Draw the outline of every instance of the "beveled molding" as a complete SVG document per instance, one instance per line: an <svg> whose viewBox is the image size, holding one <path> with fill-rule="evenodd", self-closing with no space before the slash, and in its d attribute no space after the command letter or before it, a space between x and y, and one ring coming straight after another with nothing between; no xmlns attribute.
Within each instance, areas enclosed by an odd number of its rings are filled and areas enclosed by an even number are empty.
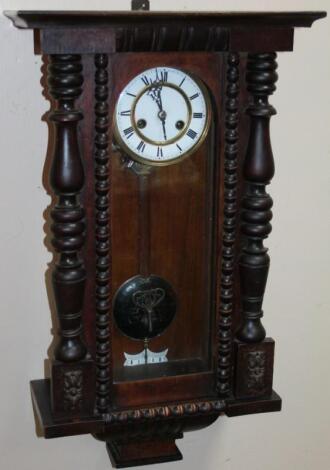
<svg viewBox="0 0 330 470"><path fill-rule="evenodd" d="M163 12L141 11L126 12L66 11L5 11L4 14L13 21L14 25L19 28L32 28L41 32L40 39L42 53L51 54L78 53L146 52L183 51L208 51L257 52L262 44L263 52L280 51L291 51L293 47L294 27L310 27L316 19L325 17L326 13L321 11L299 12L181 12Z"/></svg>
<svg viewBox="0 0 330 470"><path fill-rule="evenodd" d="M326 16L326 12L322 11L307 11L247 12L191 11L179 11L175 12L161 11L67 11L41 10L25 10L11 11L7 10L3 13L13 21L15 26L19 28L55 28L56 24L60 23L65 27L71 28L77 26L85 27L89 26L93 28L98 27L115 26L120 27L124 25L131 24L137 25L140 24L176 23L191 22L197 21L202 24L217 24L223 26L233 25L240 26L253 26L262 24L268 26L311 27L314 21Z"/></svg>
<svg viewBox="0 0 330 470"><path fill-rule="evenodd" d="M213 399L208 400L199 400L183 402L160 406L137 408L120 411L111 411L103 415L106 424L134 422L138 422L151 419L162 420L170 418L194 416L213 414L218 414L226 410L225 400Z"/></svg>

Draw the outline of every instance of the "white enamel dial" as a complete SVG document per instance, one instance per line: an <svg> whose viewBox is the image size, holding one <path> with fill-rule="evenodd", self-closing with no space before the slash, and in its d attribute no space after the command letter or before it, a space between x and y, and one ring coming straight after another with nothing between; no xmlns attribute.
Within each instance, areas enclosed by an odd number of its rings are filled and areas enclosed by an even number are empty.
<svg viewBox="0 0 330 470"><path fill-rule="evenodd" d="M115 125L115 135L117 142L130 157L143 163L153 165L162 165L176 162L188 154L192 153L203 141L207 133L210 120L210 108L209 101L205 87L183 70L169 67L158 67L146 70L132 79L122 91L117 102L114 119Z"/></svg>

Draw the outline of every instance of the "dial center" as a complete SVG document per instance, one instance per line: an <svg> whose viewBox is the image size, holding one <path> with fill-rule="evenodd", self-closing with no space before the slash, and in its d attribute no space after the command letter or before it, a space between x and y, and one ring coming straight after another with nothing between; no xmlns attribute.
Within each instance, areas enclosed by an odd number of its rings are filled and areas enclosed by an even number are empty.
<svg viewBox="0 0 330 470"><path fill-rule="evenodd" d="M165 110L162 110L158 112L158 116L160 120L165 120L167 116L167 114Z"/></svg>
<svg viewBox="0 0 330 470"><path fill-rule="evenodd" d="M168 84L163 86L160 92L160 96L154 95L148 90L139 95L132 112L133 122L138 130L139 136L144 142L159 146L160 145L171 145L181 135L186 123L190 121L190 108L187 97L183 91L179 90L174 86ZM182 128L175 127L178 120L184 124ZM147 125L141 125L142 122Z"/></svg>

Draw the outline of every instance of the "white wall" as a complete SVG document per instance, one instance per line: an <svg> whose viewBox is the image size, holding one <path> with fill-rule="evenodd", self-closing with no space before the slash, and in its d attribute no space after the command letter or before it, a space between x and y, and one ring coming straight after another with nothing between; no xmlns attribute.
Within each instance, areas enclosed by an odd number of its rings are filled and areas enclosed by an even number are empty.
<svg viewBox="0 0 330 470"><path fill-rule="evenodd" d="M295 52L280 54L278 90L271 101L278 110L278 116L272 119L272 138L277 171L270 190L275 202L273 232L267 244L272 258L268 287L264 305L266 331L277 340L274 387L283 396L283 412L279 413L220 419L211 427L203 431L187 434L179 446L184 455L184 462L162 465L161 469L292 470L329 470L330 448L330 415L329 411L330 381L329 359L330 355L329 274L329 249L330 99L330 23L327 19L317 22L312 29L297 30L295 37ZM0 284L1 288L0 345L0 469L43 470L98 470L110 468L105 446L89 436L47 440L36 437L28 383L31 378L43 378L43 363L51 338L51 323L43 273L51 257L43 243L43 212L49 201L42 184L43 165L47 142L47 128L41 117L49 107L41 95L40 76L41 57L33 55L33 32L15 30L7 19L0 17L1 98L0 115L0 152L1 158L0 193ZM213 0L152 0L152 9L266 10L325 9L330 6L329 0L224 0L220 2ZM129 8L130 1L89 0L0 0L0 9L118 9Z"/></svg>

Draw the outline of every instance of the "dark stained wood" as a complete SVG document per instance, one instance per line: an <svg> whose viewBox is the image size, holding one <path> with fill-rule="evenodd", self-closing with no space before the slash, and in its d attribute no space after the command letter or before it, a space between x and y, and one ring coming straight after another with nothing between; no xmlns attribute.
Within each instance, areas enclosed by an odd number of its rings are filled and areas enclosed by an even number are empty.
<svg viewBox="0 0 330 470"><path fill-rule="evenodd" d="M246 76L247 54L239 54L240 58L239 69L239 95L238 99L239 103L238 112L238 144L237 163L238 167L237 172L237 184L236 188L237 192L238 216L238 222L236 228L236 232L234 270L234 294L233 301L232 324L232 338L234 338L237 330L241 323L241 294L238 259L241 253L243 238L240 228L242 199L245 189L245 185L243 175L243 168L247 150L250 128L250 119L246 112L247 107L250 103L250 95L246 88Z"/></svg>
<svg viewBox="0 0 330 470"><path fill-rule="evenodd" d="M281 411L282 407L282 401L278 394L273 390L271 397L249 399L247 400L228 400L225 414L230 417L269 412L274 412Z"/></svg>
<svg viewBox="0 0 330 470"><path fill-rule="evenodd" d="M82 338L83 332L82 314L86 276L86 270L80 253L83 246L85 228L83 208L78 197L84 185L84 172L79 150L77 134L77 124L83 117L82 113L75 108L75 100L81 94L83 81L81 57L73 55L51 55L48 70L48 82L50 94L58 104L49 114L49 119L55 125L55 143L50 178L51 185L58 198L58 202L51 213L53 220L52 229L54 236L52 242L55 249L60 255L59 260L52 274L54 292L60 327L60 337L54 354L56 361L51 364L51 401L54 417L60 419L64 416L89 416L93 413L95 392L95 376L94 363L87 355L87 349Z"/></svg>
<svg viewBox="0 0 330 470"><path fill-rule="evenodd" d="M64 419L77 419L89 418L94 415L95 391L95 386L96 378L94 361L90 359L85 359L73 364L69 364L58 361L53 361L51 369L51 408L54 421L61 421Z"/></svg>
<svg viewBox="0 0 330 470"><path fill-rule="evenodd" d="M185 22L189 23L196 21L199 25L208 24L243 26L276 26L309 27L317 20L326 16L326 12L322 11L270 12L191 12L185 11L179 12L113 11L21 11L5 11L4 14L12 20L17 28L45 28L49 29L63 26L71 28L78 25L83 27L87 25L93 28L98 28L111 25L142 24L140 23L153 24L160 22L175 24L175 22Z"/></svg>
<svg viewBox="0 0 330 470"><path fill-rule="evenodd" d="M46 379L31 381L30 385L33 404L38 426L45 438L52 438L101 432L104 430L104 420L99 416L93 416L77 419L72 419L69 417L60 421L54 421L54 417L51 409L50 390L50 381Z"/></svg>
<svg viewBox="0 0 330 470"><path fill-rule="evenodd" d="M238 12L234 13L204 12L152 12L146 11L124 12L42 12L24 11L12 12L8 11L4 13L20 28L31 28L45 30L41 35L41 46L45 53L65 53L110 52L115 51L119 52L134 51L138 52L153 51L238 51L258 52L262 43L264 52L276 50L293 50L293 27L310 27L314 21L325 16L326 12ZM63 28L73 30L73 37L69 42L61 38ZM87 28L96 28L96 34L91 38ZM102 36L101 29L107 29L107 34Z"/></svg>
<svg viewBox="0 0 330 470"><path fill-rule="evenodd" d="M245 192L242 203L242 215L241 230L244 237L241 256L239 261L242 304L242 322L237 333L237 338L244 342L261 342L267 334L261 322L263 297L268 274L270 260L262 241L271 233L271 223L272 215L271 208L273 203L271 197L265 192L265 186L269 184L274 174L274 160L270 140L269 127L270 117L276 113L275 109L268 103L268 96L276 90L275 84L278 78L277 72L276 53L249 55L247 67L247 88L253 98L247 110L250 120L250 134L243 172L246 184Z"/></svg>
<svg viewBox="0 0 330 470"><path fill-rule="evenodd" d="M105 414L75 419L68 416L59 421L55 421L50 405L50 381L46 379L31 381L31 393L38 424L46 438L92 433L102 440L107 440L111 437L116 438L123 436L154 436L159 429L158 435L168 434L172 422L172 434L176 435L179 430L188 431L211 424L227 406L224 401L211 397L198 400L174 402L170 404L161 404L143 408L139 407L123 408L119 410L112 410Z"/></svg>
<svg viewBox="0 0 330 470"><path fill-rule="evenodd" d="M265 188L275 172L269 133L269 121L275 110L268 102L277 81L275 51L292 50L294 27L310 27L315 20L326 16L325 12L229 13L201 12L5 12L18 28L33 28L40 33L40 52L50 54L49 91L55 102L49 116L55 131L51 185L59 201L52 212L55 250L60 254L53 276L54 289L60 326L59 338L49 380L32 381L31 388L37 421L47 438L89 433L106 443L113 465L120 467L162 462L182 458L174 442L186 432L211 425L223 411L230 416L281 410L281 399L272 389L274 340L267 338L261 322L263 297L269 266L269 258L263 242L271 231L272 201ZM207 140L193 155L177 165L154 169L145 186L145 200L139 196L140 187L136 174L125 168L117 147L111 145L113 112L119 94L128 81L144 69L163 65L182 68L202 79L209 91L213 107L212 124ZM153 352L168 348L169 363L123 368L124 353L140 353L143 344L123 336L115 325L111 308L114 294L123 282L142 270L165 277L171 283L179 299L177 316L165 332L149 342ZM149 220L148 235L141 241L142 226ZM141 211L141 202L146 203L145 211Z"/></svg>
<svg viewBox="0 0 330 470"><path fill-rule="evenodd" d="M262 52L285 51L293 51L294 35L294 28L270 27L268 28L259 28L254 30L254 34L252 34L251 30L244 28L233 28L230 34L229 45L228 49L232 51L260 51L260 44L262 44Z"/></svg>
<svg viewBox="0 0 330 470"><path fill-rule="evenodd" d="M80 200L85 212L85 219L87 222L85 226L85 240L82 251L86 273L85 293L82 313L84 328L84 338L89 352L95 360L96 356L96 301L95 297L96 267L96 258L95 254L96 244L95 232L96 208L96 191L95 193L96 180L94 176L95 170L94 146L95 132L95 71L94 56L90 54L82 56L84 80L83 92L77 101L77 108L80 109L85 118L78 123L78 136L80 153L83 164L85 176L85 181L84 186L80 194Z"/></svg>
<svg viewBox="0 0 330 470"><path fill-rule="evenodd" d="M119 442L112 440L107 441L107 448L113 468L122 468L134 466L154 464L179 460L182 460L182 455L181 453L175 444L175 439L171 438L170 438L144 440L140 442Z"/></svg>
<svg viewBox="0 0 330 470"><path fill-rule="evenodd" d="M129 27L116 30L115 28L101 29L96 32L87 27L78 29L52 29L40 30L40 42L41 50L46 54L57 54L74 53L78 54L123 52L172 51L235 51L239 52L248 51L259 51L261 42L263 46L263 52L274 51L293 51L294 29L288 27L256 28L252 31L243 27L236 27L230 28L222 26L210 26L203 29L199 27L180 25L173 27L162 26L151 28L144 25L133 30Z"/></svg>
<svg viewBox="0 0 330 470"><path fill-rule="evenodd" d="M133 378L129 381L118 382L113 385L112 390L112 400L116 407L131 406L144 406L147 404L153 404L162 403L166 401L189 400L209 396L216 397L215 388L214 372L196 372L197 368L183 375L179 368L175 368L175 363L167 367L159 367L165 372L157 377L141 380L137 380ZM143 377L147 373L143 370ZM158 364L153 367L158 367Z"/></svg>
<svg viewBox="0 0 330 470"><path fill-rule="evenodd" d="M267 338L263 342L255 344L241 342L236 340L234 343L235 357L235 373L234 394L237 399L253 398L270 396L272 394L273 376L274 351L275 343L271 338Z"/></svg>
<svg viewBox="0 0 330 470"><path fill-rule="evenodd" d="M126 434L131 430L134 436L138 428L141 434L149 428L153 418L157 417L156 429L160 427L160 420L164 420L165 426L168 430L168 425L178 414L185 417L184 430L188 431L198 427L198 423L206 425L205 417L210 416L208 425L217 418L218 414L224 411L227 416L238 416L246 414L281 411L281 398L273 391L271 397L245 400L239 400L229 397L225 402L218 401L208 402L204 401L189 403L160 406L148 409L126 410L112 413L103 417L94 417L77 420L66 419L61 422L54 422L50 406L50 385L49 380L43 379L31 381L31 393L38 424L45 438L51 438L91 433L101 440L109 439L110 435L114 438L120 433L120 429L125 429ZM136 421L138 427L134 429ZM150 431L155 433L155 428Z"/></svg>
<svg viewBox="0 0 330 470"><path fill-rule="evenodd" d="M115 52L116 45L115 32L113 29L98 31L90 29L80 30L82 29L60 29L44 30L44 29L40 31L40 41L42 48L43 54L61 54L79 52L80 54L101 53L108 53Z"/></svg>
<svg viewBox="0 0 330 470"><path fill-rule="evenodd" d="M56 251L60 253L60 258L53 273L53 285L61 331L60 341L55 351L55 359L65 362L75 362L85 358L87 351L81 337L82 329L81 314L86 273L80 254L84 241L84 211L79 202L79 195L84 183L84 173L79 151L77 136L77 122L83 118L82 113L74 108L74 101L81 94L83 81L82 68L80 56L69 56L52 56L48 70L48 81L50 93L59 105L49 115L49 120L55 124L55 142L50 179L51 186L58 197L58 202L52 212L53 223L52 228L54 236L52 242Z"/></svg>
<svg viewBox="0 0 330 470"><path fill-rule="evenodd" d="M110 368L110 320L111 304L111 269L110 208L109 187L110 183L109 152L109 106L108 102L109 92L108 56L104 54L97 54L94 59L95 63L95 128L94 147L95 169L95 237L96 259L96 287L95 291L96 313L96 354L97 376L97 397L96 406L100 413L107 411L109 402L111 375Z"/></svg>
<svg viewBox="0 0 330 470"><path fill-rule="evenodd" d="M227 59L225 89L225 105L224 124L220 127L224 129L224 167L223 198L224 202L223 209L223 214L219 215L218 219L222 233L222 247L220 260L221 266L221 278L219 323L217 327L218 336L217 392L221 395L229 395L232 367L232 317L235 303L234 298L236 245L238 208L238 160L239 138L239 90L239 63L240 59L238 54L228 54Z"/></svg>

